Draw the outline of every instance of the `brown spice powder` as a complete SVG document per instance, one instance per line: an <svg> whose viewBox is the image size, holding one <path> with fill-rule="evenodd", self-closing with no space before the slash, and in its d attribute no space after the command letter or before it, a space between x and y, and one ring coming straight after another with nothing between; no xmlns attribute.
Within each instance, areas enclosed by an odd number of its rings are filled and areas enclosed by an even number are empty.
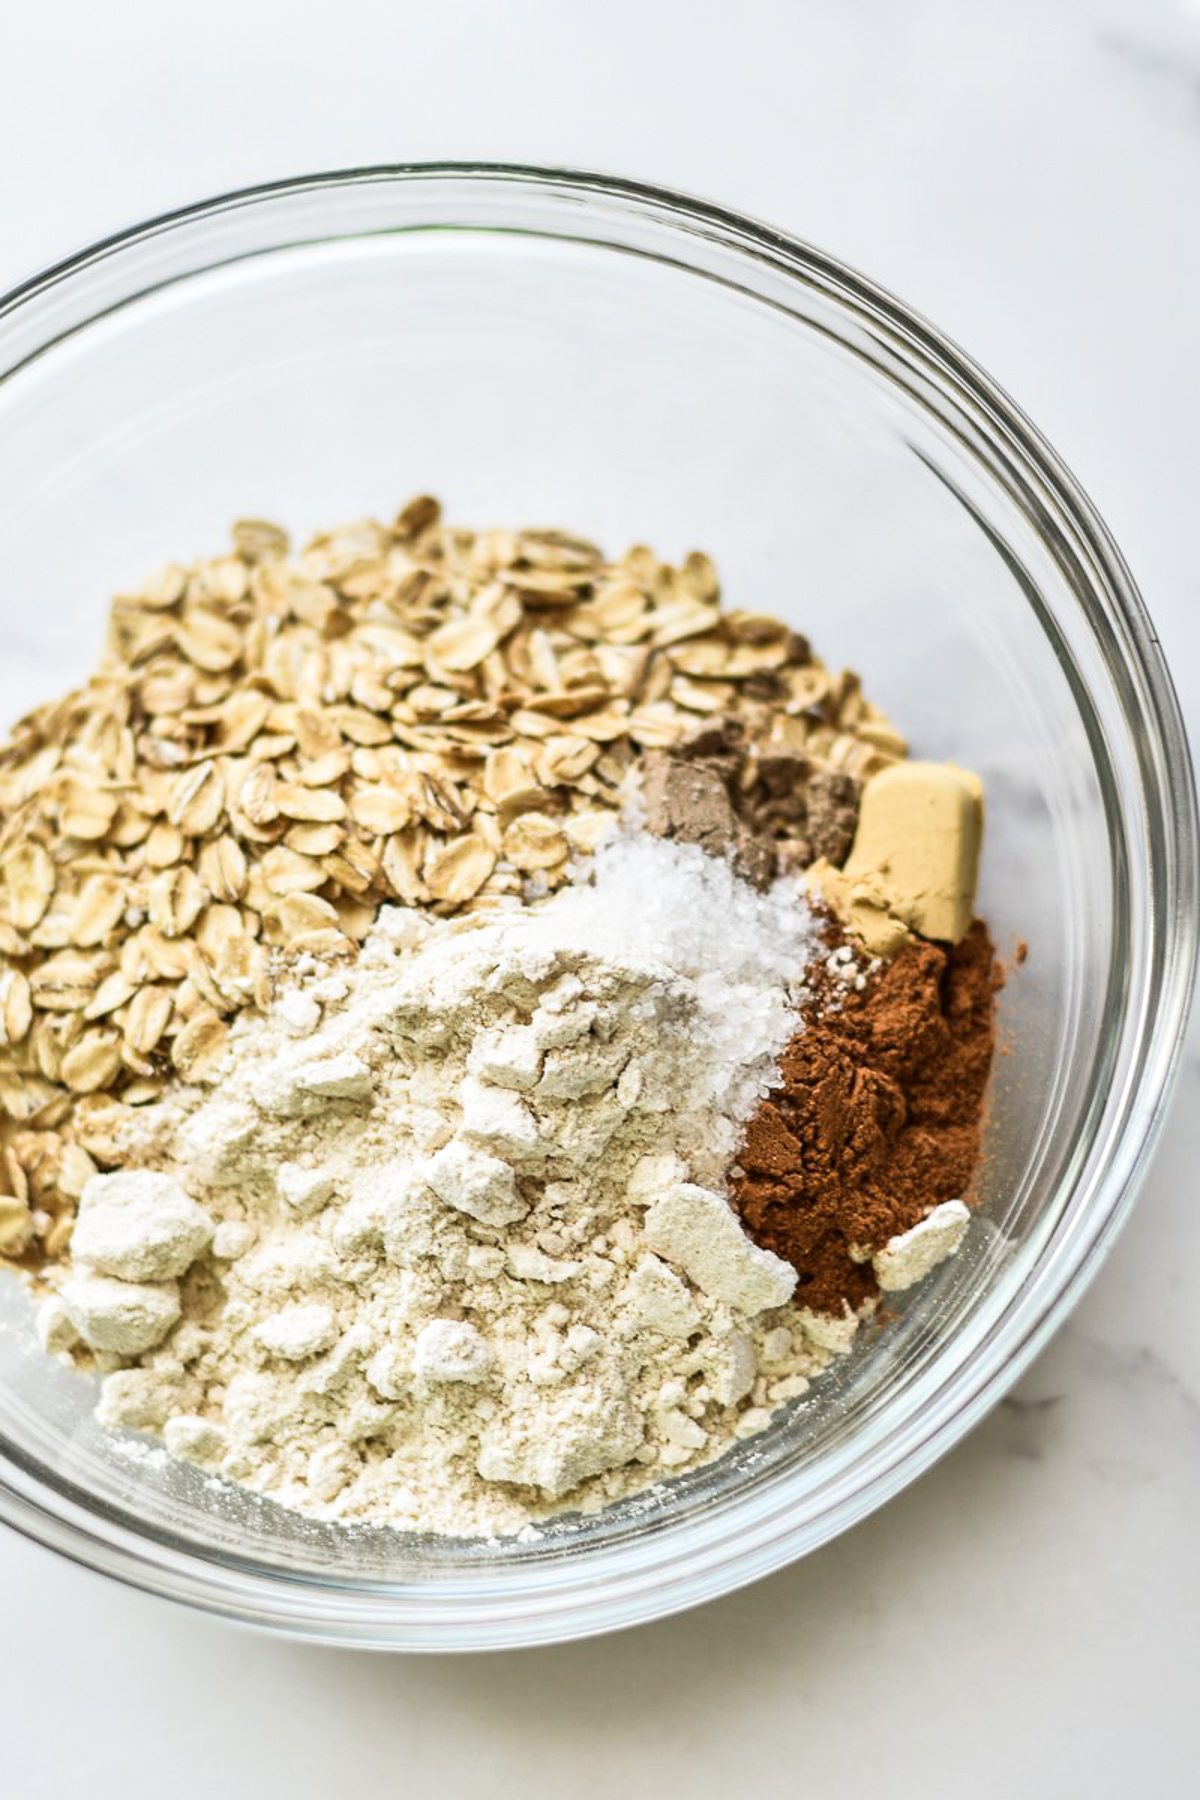
<svg viewBox="0 0 1200 1800"><path fill-rule="evenodd" d="M1004 979L985 925L977 919L959 946L945 947L919 941L909 945L859 993L849 992L839 1011L827 1013L793 1038L780 1059L781 1085L760 1108L748 1127L730 1192L734 1204L754 1240L791 1262L799 1274L796 1301L817 1311L839 1313L844 1301L855 1309L878 1291L869 1261L854 1261L850 1247L875 1249L917 1223L933 1205L965 1195L979 1158L984 1097L995 1041L994 996Z"/></svg>
<svg viewBox="0 0 1200 1800"><path fill-rule="evenodd" d="M820 857L839 867L851 848L857 823L862 783L846 770L820 768L783 736L791 720L748 702L744 716L714 716L681 737L670 749L649 751L642 761L642 792L646 827L652 834L699 845L712 855L729 855L740 875L756 887L765 888L776 874L801 870ZM901 753L904 744L892 734L888 741L891 749Z"/></svg>

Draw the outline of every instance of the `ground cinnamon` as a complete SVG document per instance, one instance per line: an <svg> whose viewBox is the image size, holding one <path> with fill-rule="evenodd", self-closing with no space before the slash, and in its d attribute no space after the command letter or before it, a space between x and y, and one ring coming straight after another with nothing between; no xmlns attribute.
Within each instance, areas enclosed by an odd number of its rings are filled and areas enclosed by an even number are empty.
<svg viewBox="0 0 1200 1800"><path fill-rule="evenodd" d="M943 947L919 940L908 945L858 993L848 992L838 1010L826 1012L793 1038L780 1059L781 1084L749 1123L730 1190L733 1202L755 1240L790 1261L798 1271L797 1303L822 1311L840 1312L844 1301L855 1308L878 1291L869 1262L854 1260L850 1248L876 1248L917 1223L934 1204L966 1195L979 1156L984 1095L994 1047L994 996L1003 979L984 923L976 920L959 946Z"/></svg>

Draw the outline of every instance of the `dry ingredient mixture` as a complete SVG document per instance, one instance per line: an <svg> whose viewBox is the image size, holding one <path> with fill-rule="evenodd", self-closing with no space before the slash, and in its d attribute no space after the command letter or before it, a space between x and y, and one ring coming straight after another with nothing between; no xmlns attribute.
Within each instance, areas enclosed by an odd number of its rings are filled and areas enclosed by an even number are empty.
<svg viewBox="0 0 1200 1800"><path fill-rule="evenodd" d="M566 533L461 532L420 498L390 528L367 522L319 537L293 560L277 527L244 521L229 556L161 574L115 604L107 654L89 686L23 720L0 762L0 1250L38 1288L42 1345L99 1371L104 1422L162 1435L168 1451L310 1514L461 1534L518 1532L553 1511L599 1508L754 1436L852 1341L883 1291L909 1286L955 1250L965 1230L993 1040L994 953L973 908L983 814L978 781L950 765L918 763L849 673L833 677L792 630L768 616L722 610L713 566L698 553L674 570L639 546L617 563Z"/></svg>

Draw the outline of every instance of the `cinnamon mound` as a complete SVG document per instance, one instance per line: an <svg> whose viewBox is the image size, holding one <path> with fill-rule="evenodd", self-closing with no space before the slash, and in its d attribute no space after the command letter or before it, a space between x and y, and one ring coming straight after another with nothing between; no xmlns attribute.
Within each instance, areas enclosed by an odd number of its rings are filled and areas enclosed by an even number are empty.
<svg viewBox="0 0 1200 1800"><path fill-rule="evenodd" d="M730 1196L754 1240L792 1263L799 1275L796 1301L817 1311L840 1313L844 1302L855 1309L878 1291L869 1260L855 1261L850 1248L872 1250L914 1225L939 1202L965 1196L979 1160L984 1100L995 1042L995 993L1004 981L984 922L976 920L958 946L945 947L921 941L908 945L859 992L848 992L837 1011L827 1011L794 1037L780 1058L781 1083L747 1126Z"/></svg>

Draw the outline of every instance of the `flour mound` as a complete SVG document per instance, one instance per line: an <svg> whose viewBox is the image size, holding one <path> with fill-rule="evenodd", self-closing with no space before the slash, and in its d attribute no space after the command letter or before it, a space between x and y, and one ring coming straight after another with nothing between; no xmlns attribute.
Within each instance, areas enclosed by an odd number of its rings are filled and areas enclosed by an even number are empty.
<svg viewBox="0 0 1200 1800"><path fill-rule="evenodd" d="M533 905L457 921L386 908L347 975L308 968L266 1017L239 1022L225 1075L204 1097L190 1090L141 1111L127 1157L184 1187L213 1227L212 1253L193 1264L159 1311L180 1307L183 1322L152 1355L109 1358L101 1412L107 1422L163 1432L169 1449L312 1515L466 1534L510 1532L565 1506L593 1509L716 1454L763 1425L832 1355L791 1301L795 1271L746 1239L723 1194L730 1159L804 1008L803 970L819 952L817 921L793 886L758 893L701 849L634 837L605 848L579 883ZM89 1303L113 1352L152 1342L144 1286L126 1337L107 1289L67 1303L80 1330Z"/></svg>

